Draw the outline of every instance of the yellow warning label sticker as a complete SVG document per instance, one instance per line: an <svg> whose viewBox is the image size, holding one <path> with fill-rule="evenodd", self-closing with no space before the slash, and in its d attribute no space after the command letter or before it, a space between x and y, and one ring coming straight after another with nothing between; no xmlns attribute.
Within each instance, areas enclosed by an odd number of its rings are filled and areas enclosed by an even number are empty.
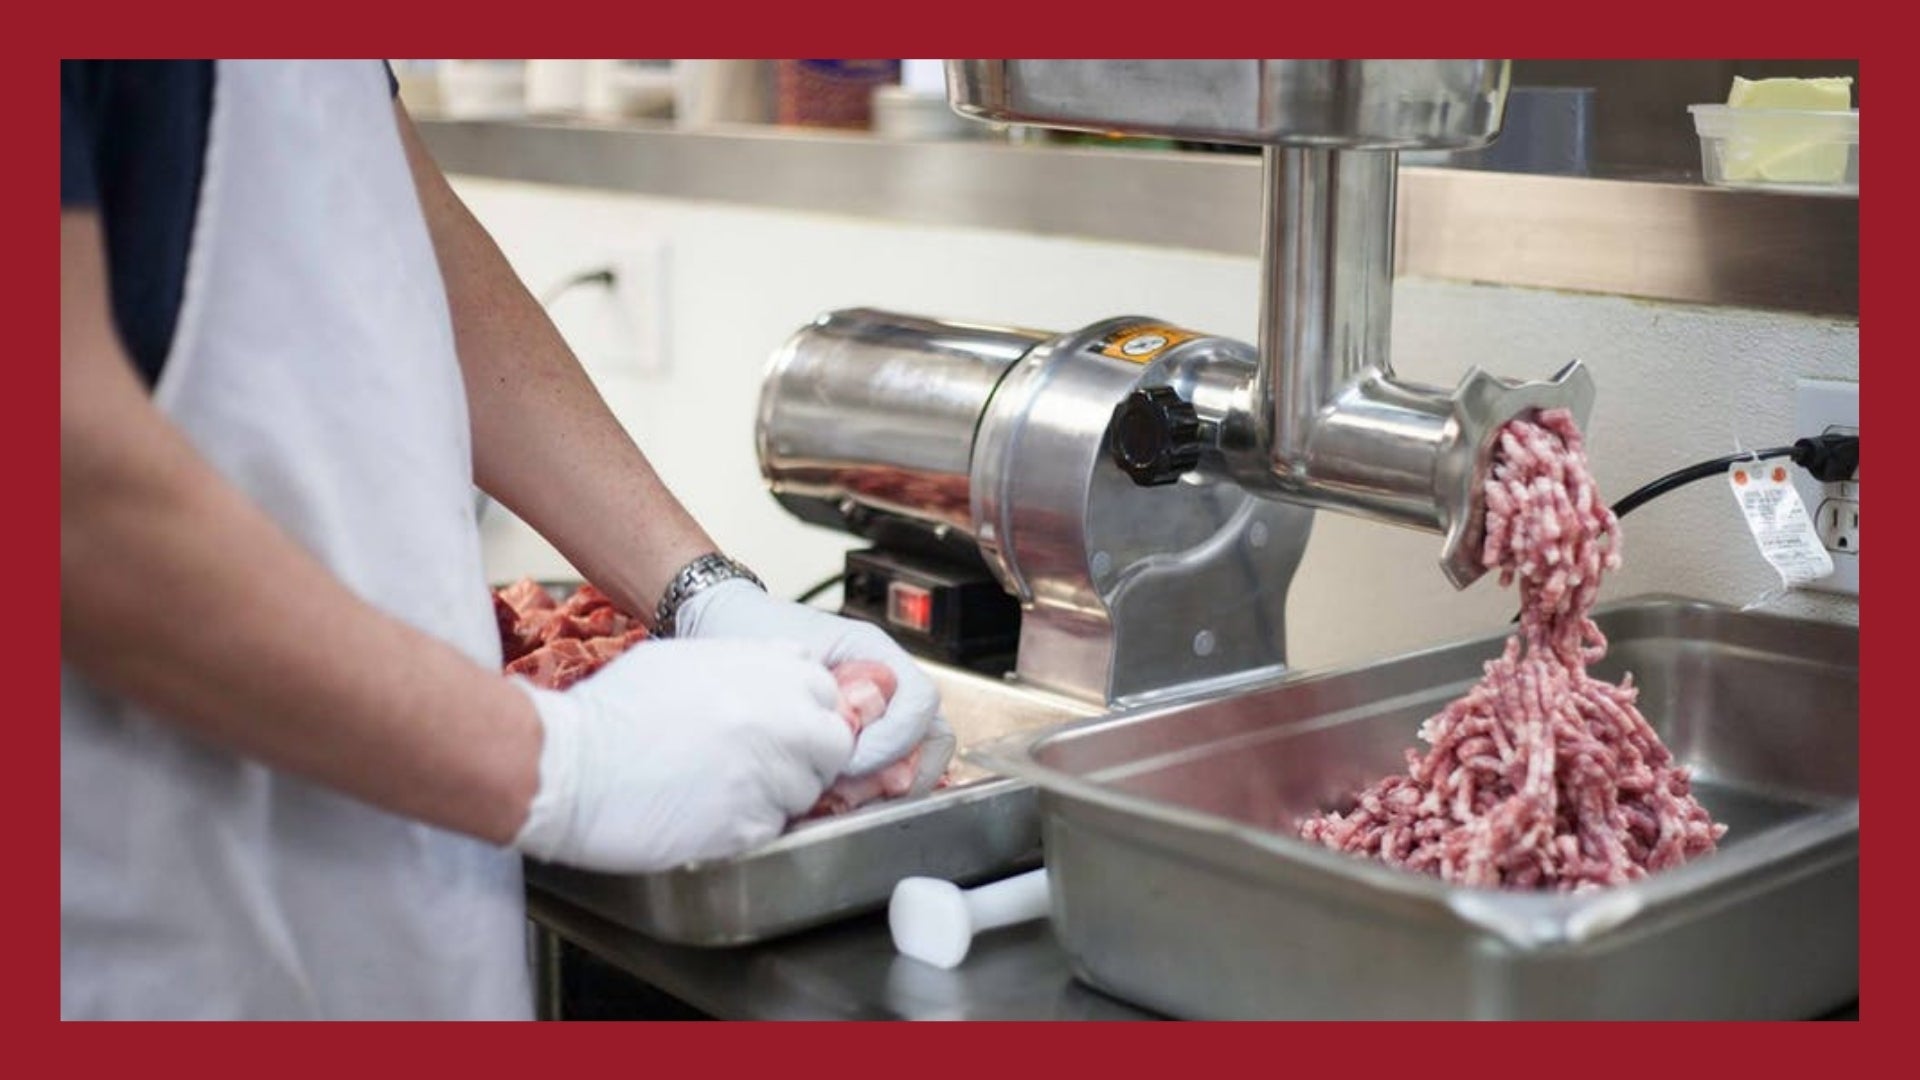
<svg viewBox="0 0 1920 1080"><path fill-rule="evenodd" d="M1096 348L1101 354L1112 358L1145 365L1171 347L1200 336L1195 333L1164 325L1134 325L1115 332L1096 343Z"/></svg>

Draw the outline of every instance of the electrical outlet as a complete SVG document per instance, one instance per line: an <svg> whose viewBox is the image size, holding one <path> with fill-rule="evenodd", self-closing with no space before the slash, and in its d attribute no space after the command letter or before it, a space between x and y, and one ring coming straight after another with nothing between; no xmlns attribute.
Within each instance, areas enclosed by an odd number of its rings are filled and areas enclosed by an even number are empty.
<svg viewBox="0 0 1920 1080"><path fill-rule="evenodd" d="M1811 508L1815 529L1834 562L1834 573L1801 587L1806 589L1859 595L1860 528L1860 486L1858 470L1850 480L1822 485L1803 469L1794 468L1794 482L1805 505ZM1853 382L1803 379L1798 382L1793 437L1821 434L1859 434L1859 383Z"/></svg>
<svg viewBox="0 0 1920 1080"><path fill-rule="evenodd" d="M1818 507L1814 518L1817 532L1826 548L1833 554L1859 554L1859 503L1853 500L1829 498Z"/></svg>
<svg viewBox="0 0 1920 1080"><path fill-rule="evenodd" d="M627 370L639 374L662 374L668 369L668 245L664 237L639 235L623 238L621 249L607 252L606 261L615 270L616 278L613 288L628 346Z"/></svg>

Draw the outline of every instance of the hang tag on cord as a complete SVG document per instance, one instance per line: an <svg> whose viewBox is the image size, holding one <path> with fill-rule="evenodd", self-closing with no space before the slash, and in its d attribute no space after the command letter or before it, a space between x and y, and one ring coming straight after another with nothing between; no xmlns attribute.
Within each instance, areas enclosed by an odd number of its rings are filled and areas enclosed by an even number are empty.
<svg viewBox="0 0 1920 1080"><path fill-rule="evenodd" d="M1831 575L1835 567L1791 481L1786 463L1779 461L1746 460L1729 467L1729 483L1762 555L1776 569L1786 587L1794 587Z"/></svg>

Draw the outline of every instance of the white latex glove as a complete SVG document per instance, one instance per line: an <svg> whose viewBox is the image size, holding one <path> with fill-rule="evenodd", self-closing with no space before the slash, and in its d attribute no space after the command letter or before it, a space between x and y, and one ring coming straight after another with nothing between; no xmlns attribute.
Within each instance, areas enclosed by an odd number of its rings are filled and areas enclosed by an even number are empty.
<svg viewBox="0 0 1920 1080"><path fill-rule="evenodd" d="M675 615L675 637L694 640L753 638L782 640L803 643L830 668L852 660L867 660L887 665L899 681L883 717L861 728L846 774L856 776L869 775L902 758L918 746L922 748L921 765L913 790L923 794L945 771L956 744L950 728L940 716L938 690L907 652L876 626L773 597L749 582L728 580L693 595Z"/></svg>
<svg viewBox="0 0 1920 1080"><path fill-rule="evenodd" d="M513 848L543 860L603 871L648 873L698 859L728 857L771 840L812 805L848 764L854 736L837 710L839 688L815 652L798 643L751 641L664 641L633 648L566 692L548 691L514 679L535 703L544 731L537 793Z"/></svg>

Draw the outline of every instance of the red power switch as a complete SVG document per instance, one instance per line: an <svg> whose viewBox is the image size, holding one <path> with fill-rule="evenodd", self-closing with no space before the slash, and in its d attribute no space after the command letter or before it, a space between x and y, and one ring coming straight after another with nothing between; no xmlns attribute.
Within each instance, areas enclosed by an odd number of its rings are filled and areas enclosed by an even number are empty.
<svg viewBox="0 0 1920 1080"><path fill-rule="evenodd" d="M928 632L931 626L932 606L932 596L926 589L899 581L889 582L888 591L887 616L890 623L922 633Z"/></svg>

